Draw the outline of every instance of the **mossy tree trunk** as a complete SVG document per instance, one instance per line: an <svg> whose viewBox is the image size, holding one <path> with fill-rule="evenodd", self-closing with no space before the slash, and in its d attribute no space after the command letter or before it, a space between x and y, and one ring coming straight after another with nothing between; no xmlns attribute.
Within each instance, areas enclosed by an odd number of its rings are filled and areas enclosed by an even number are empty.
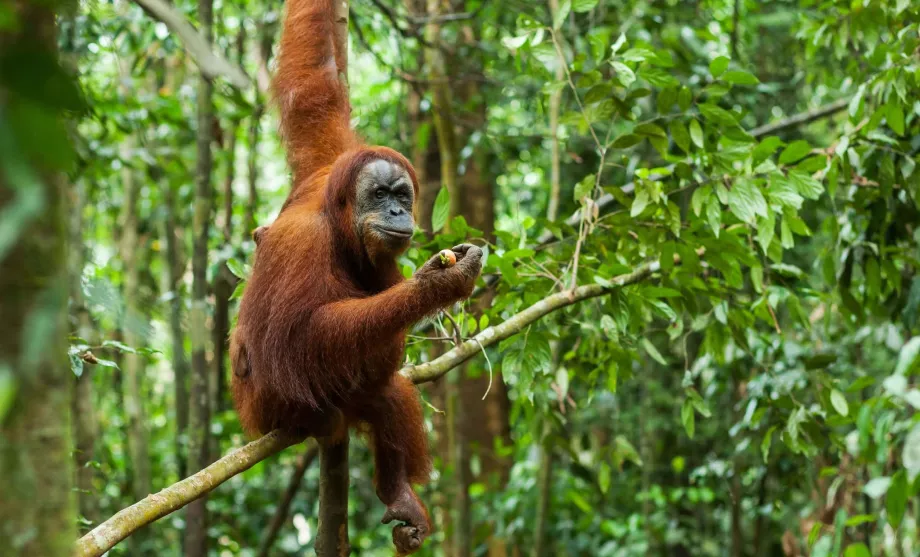
<svg viewBox="0 0 920 557"><path fill-rule="evenodd" d="M23 109L21 105L39 103L19 87L15 92L4 89L5 74L0 80L0 164L7 172L0 172L0 213L17 216L14 243L0 248L0 432L0 556L69 557L77 534L74 507L71 413L72 374L67 362L67 223L63 181L53 173L61 168L47 168L47 160L60 160L20 150L29 145L20 141L5 115ZM0 49L21 48L26 52L55 52L56 42L54 18L48 3L20 2L11 5L21 25L19 34L8 26L0 30ZM61 106L46 106L46 114L56 114ZM49 64L49 70L64 75L63 69ZM46 133L47 129L30 129L29 133Z"/></svg>

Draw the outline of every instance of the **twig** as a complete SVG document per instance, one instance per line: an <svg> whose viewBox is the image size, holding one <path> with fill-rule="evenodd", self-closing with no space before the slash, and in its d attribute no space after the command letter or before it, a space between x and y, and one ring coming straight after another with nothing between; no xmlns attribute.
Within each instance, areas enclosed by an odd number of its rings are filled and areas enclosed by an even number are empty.
<svg viewBox="0 0 920 557"><path fill-rule="evenodd" d="M164 0L135 0L149 15L162 22L181 39L191 57L205 77L212 79L223 77L235 87L244 90L250 86L251 80L242 70L211 50L207 42L182 14Z"/></svg>

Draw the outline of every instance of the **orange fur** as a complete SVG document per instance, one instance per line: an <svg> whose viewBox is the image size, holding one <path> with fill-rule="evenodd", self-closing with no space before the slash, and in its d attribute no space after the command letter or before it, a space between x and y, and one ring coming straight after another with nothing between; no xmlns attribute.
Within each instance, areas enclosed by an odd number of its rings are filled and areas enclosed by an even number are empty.
<svg viewBox="0 0 920 557"><path fill-rule="evenodd" d="M338 80L337 55L333 42L333 10L331 0L288 0L274 90L281 113L281 129L293 175L293 188L277 219L269 228L259 228L257 255L241 302L238 323L231 337L232 389L241 424L251 435L281 428L312 436L343 435L343 425L362 426L373 438L378 495L396 514L422 509L421 530L427 527L427 515L408 483L426 481L430 472L427 436L415 386L397 373L404 358L405 331L416 321L468 295L479 267L464 277L457 267L404 281L394 257L370 257L378 246L363 245L354 227L355 183L359 171L374 160L383 159L406 168L417 194L419 185L409 160L389 148L364 146L349 127L350 108L345 90Z"/></svg>

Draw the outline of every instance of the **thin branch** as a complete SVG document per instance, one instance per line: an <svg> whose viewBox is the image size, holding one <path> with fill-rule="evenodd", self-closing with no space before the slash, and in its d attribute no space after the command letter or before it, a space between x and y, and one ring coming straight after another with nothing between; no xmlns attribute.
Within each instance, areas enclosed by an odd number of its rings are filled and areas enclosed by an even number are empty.
<svg viewBox="0 0 920 557"><path fill-rule="evenodd" d="M209 492L222 483L285 448L302 441L303 437L293 437L277 430L229 454L203 470L121 511L77 541L77 557L98 557L142 527L181 508ZM417 384L435 380L476 355L487 347L512 336L549 313L587 299L598 297L621 287L643 281L661 268L656 260L642 265L632 272L612 278L609 286L592 284L552 295L522 311L500 324L484 329L477 335L430 362L406 366L399 372Z"/></svg>
<svg viewBox="0 0 920 557"><path fill-rule="evenodd" d="M603 286L595 284L581 286L573 290L554 294L536 303L500 324L484 329L478 334L437 358L427 363L406 366L399 372L417 384L436 380L454 368L478 354L482 347L490 346L512 336L549 313L585 300L603 295L617 288L641 281L660 269L658 261L641 265L633 272L610 279L610 286Z"/></svg>
<svg viewBox="0 0 920 557"><path fill-rule="evenodd" d="M752 129L749 133L756 138L758 138L801 125L808 124L817 120L831 116L842 111L848 106L850 99L841 99L815 109L796 114L787 118L774 123L765 125Z"/></svg>
<svg viewBox="0 0 920 557"><path fill-rule="evenodd" d="M200 34L186 19L183 15L167 2L163 0L135 0L150 16L162 22L181 39L186 49L204 76L210 79L222 77L238 89L246 89L251 85L251 79L241 69L211 50L207 42Z"/></svg>
<svg viewBox="0 0 920 557"><path fill-rule="evenodd" d="M149 495L137 503L120 511L77 541L76 557L99 557L139 529L183 507L206 494L231 478L278 452L302 441L302 437L287 435L279 431L274 431L234 451L197 473L154 494Z"/></svg>

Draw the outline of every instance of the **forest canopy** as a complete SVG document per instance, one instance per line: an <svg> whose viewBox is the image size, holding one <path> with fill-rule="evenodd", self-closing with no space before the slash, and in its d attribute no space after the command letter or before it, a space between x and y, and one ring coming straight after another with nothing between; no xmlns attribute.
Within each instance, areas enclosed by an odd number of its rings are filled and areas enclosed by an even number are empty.
<svg viewBox="0 0 920 557"><path fill-rule="evenodd" d="M417 230L397 266L409 278L439 251L466 242L483 248L483 270L472 296L410 328L400 373L417 384L435 470L419 494L431 511L433 530L419 556L906 556L920 553L920 133L920 4L906 0L666 0L352 0L338 3L347 70L352 126L368 144L389 146L408 157L418 176ZM372 452L360 434L339 449L278 431L257 439L244 434L232 404L229 342L257 248L253 230L274 223L292 187L271 86L285 4L253 0L20 0L0 5L0 555L98 555L275 556L319 554L393 555L390 525L380 524Z"/></svg>

